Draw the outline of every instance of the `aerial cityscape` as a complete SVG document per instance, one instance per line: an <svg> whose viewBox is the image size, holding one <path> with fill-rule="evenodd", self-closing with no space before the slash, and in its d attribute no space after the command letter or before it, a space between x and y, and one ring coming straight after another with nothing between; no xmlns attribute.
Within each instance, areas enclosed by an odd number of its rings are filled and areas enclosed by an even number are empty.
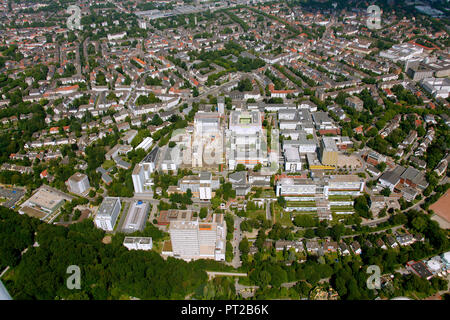
<svg viewBox="0 0 450 320"><path fill-rule="evenodd" d="M450 300L450 7L448 1L265 0L0 0L0 300Z"/></svg>

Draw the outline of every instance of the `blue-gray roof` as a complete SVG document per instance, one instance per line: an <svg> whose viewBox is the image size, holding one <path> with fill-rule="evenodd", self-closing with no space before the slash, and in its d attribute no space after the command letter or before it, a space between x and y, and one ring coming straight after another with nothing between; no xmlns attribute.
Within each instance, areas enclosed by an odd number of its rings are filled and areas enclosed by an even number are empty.
<svg viewBox="0 0 450 320"><path fill-rule="evenodd" d="M8 292L6 288L3 284L1 280L0 281L0 300L12 300L12 298Z"/></svg>

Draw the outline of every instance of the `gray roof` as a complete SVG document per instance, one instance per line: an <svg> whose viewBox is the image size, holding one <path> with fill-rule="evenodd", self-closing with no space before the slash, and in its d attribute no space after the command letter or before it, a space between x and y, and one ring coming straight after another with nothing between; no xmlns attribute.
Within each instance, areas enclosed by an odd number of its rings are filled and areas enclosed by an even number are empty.
<svg viewBox="0 0 450 320"><path fill-rule="evenodd" d="M386 181L390 184L395 185L399 182L401 176L393 171L386 171L380 176L380 180L382 180Z"/></svg>
<svg viewBox="0 0 450 320"><path fill-rule="evenodd" d="M424 174L420 171L412 167L408 167L401 175L402 180L403 179L408 180L415 184L424 188L428 185Z"/></svg>
<svg viewBox="0 0 450 320"><path fill-rule="evenodd" d="M101 215L102 216L110 216L117 201L119 201L119 198L111 197L106 197L103 201L99 209L98 208L97 216Z"/></svg>
<svg viewBox="0 0 450 320"><path fill-rule="evenodd" d="M104 182L108 184L109 183L111 183L113 179L107 174L102 174L102 178Z"/></svg>
<svg viewBox="0 0 450 320"><path fill-rule="evenodd" d="M153 163L155 162L159 151L159 147L157 146L155 146L145 157L142 161L144 163Z"/></svg>
<svg viewBox="0 0 450 320"><path fill-rule="evenodd" d="M209 172L201 172L199 176L200 178L200 180L211 180L212 176L213 175Z"/></svg>
<svg viewBox="0 0 450 320"><path fill-rule="evenodd" d="M246 183L246 179L247 173L246 171L239 171L241 172L236 172L229 175L229 179L232 184L244 184Z"/></svg>

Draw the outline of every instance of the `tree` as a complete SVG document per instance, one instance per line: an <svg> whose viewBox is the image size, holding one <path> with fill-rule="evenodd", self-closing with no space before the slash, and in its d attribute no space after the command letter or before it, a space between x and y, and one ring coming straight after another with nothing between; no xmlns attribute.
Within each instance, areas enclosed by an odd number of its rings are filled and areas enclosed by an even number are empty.
<svg viewBox="0 0 450 320"><path fill-rule="evenodd" d="M310 239L315 237L315 234L313 229L307 229L304 234L304 237Z"/></svg>
<svg viewBox="0 0 450 320"><path fill-rule="evenodd" d="M335 224L330 230L330 236L336 241L338 241L343 234L345 230L345 226L341 223L337 223L339 224Z"/></svg>
<svg viewBox="0 0 450 320"><path fill-rule="evenodd" d="M258 285L262 287L262 288L266 287L270 282L271 284L272 277L270 273L266 271L262 270L264 271L259 272L258 277Z"/></svg>
<svg viewBox="0 0 450 320"><path fill-rule="evenodd" d="M237 89L241 92L248 91L252 91L253 89L253 87L250 79L246 78L244 79L242 79L239 81Z"/></svg>
<svg viewBox="0 0 450 320"><path fill-rule="evenodd" d="M419 233L423 233L427 227L428 224L426 219L422 216L417 216L412 220L411 224L415 230L419 232Z"/></svg>
<svg viewBox="0 0 450 320"><path fill-rule="evenodd" d="M389 197L391 193L391 190L387 187L385 188L379 193L387 197Z"/></svg>
<svg viewBox="0 0 450 320"><path fill-rule="evenodd" d="M245 237L244 237L239 244L239 249L241 253L242 254L247 255L250 251L250 245L248 239Z"/></svg>
<svg viewBox="0 0 450 320"><path fill-rule="evenodd" d="M282 207L285 208L286 206L286 201L284 197L283 196L279 196L277 199L278 204Z"/></svg>
<svg viewBox="0 0 450 320"><path fill-rule="evenodd" d="M358 197L354 200L354 208L357 213L361 216L365 218L370 218L373 216L372 215L369 209L367 197L368 198L370 197L367 195L363 195Z"/></svg>
<svg viewBox="0 0 450 320"><path fill-rule="evenodd" d="M257 172L261 170L262 166L261 162L260 164L259 162L253 169L254 172Z"/></svg>
<svg viewBox="0 0 450 320"><path fill-rule="evenodd" d="M203 207L200 210L199 216L201 220L202 219L206 218L208 212L207 208Z"/></svg>
<svg viewBox="0 0 450 320"><path fill-rule="evenodd" d="M386 165L387 166L385 162L382 162L376 165L376 167L382 172L386 169Z"/></svg>
<svg viewBox="0 0 450 320"><path fill-rule="evenodd" d="M302 214L298 214L294 219L293 224L299 227L313 227L317 226L317 221L312 215Z"/></svg>

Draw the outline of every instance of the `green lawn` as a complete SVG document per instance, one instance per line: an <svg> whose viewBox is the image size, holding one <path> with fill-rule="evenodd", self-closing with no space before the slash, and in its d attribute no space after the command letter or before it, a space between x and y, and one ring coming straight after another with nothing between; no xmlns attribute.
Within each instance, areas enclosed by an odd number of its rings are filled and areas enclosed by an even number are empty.
<svg viewBox="0 0 450 320"><path fill-rule="evenodd" d="M342 195L330 195L328 198L329 201L350 201L354 199L350 196Z"/></svg>
<svg viewBox="0 0 450 320"><path fill-rule="evenodd" d="M262 197L267 198L274 198L276 196L274 191L272 190L263 190L261 194Z"/></svg>
<svg viewBox="0 0 450 320"><path fill-rule="evenodd" d="M331 206L330 209L333 213L333 211L336 212L353 211L354 211L354 208L351 206Z"/></svg>
<svg viewBox="0 0 450 320"><path fill-rule="evenodd" d="M105 161L102 166L105 170L107 170L112 167L115 166L115 162L112 160L105 160Z"/></svg>
<svg viewBox="0 0 450 320"><path fill-rule="evenodd" d="M248 213L248 217L251 218L256 219L258 216L263 215L261 216L266 217L266 213L265 210L254 210L246 212Z"/></svg>
<svg viewBox="0 0 450 320"><path fill-rule="evenodd" d="M277 223L278 221L281 225L291 227L289 226L293 226L293 224L291 218L291 214L287 212L282 213L278 211L275 213L276 221Z"/></svg>

